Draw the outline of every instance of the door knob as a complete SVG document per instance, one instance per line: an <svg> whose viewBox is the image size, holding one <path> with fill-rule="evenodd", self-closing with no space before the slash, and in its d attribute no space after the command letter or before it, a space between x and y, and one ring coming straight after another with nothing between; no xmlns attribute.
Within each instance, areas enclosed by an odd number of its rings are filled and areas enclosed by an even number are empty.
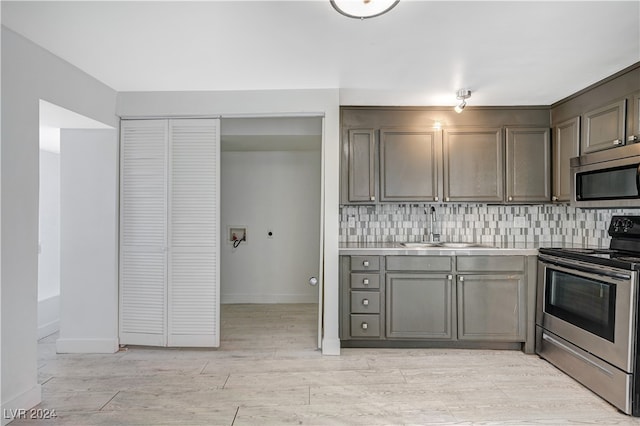
<svg viewBox="0 0 640 426"><path fill-rule="evenodd" d="M318 283L318 279L315 277L311 277L309 280L309 284L312 286L316 286Z"/></svg>

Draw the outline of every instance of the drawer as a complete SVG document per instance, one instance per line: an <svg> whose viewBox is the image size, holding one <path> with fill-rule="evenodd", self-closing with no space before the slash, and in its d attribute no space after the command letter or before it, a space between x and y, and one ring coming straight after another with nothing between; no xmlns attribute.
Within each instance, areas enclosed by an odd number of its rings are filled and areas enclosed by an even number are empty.
<svg viewBox="0 0 640 426"><path fill-rule="evenodd" d="M478 272L489 271L493 272L498 271L514 271L523 272L525 268L525 260L524 256L457 256L457 268L458 272Z"/></svg>
<svg viewBox="0 0 640 426"><path fill-rule="evenodd" d="M380 267L380 258L377 256L351 256L351 271L378 271Z"/></svg>
<svg viewBox="0 0 640 426"><path fill-rule="evenodd" d="M380 293L376 292L358 291L352 291L351 294L351 313L359 313L357 314L367 313L378 314L380 311Z"/></svg>
<svg viewBox="0 0 640 426"><path fill-rule="evenodd" d="M386 256L386 271L433 271L448 272L452 270L453 262L453 258L449 256L403 256Z"/></svg>
<svg viewBox="0 0 640 426"><path fill-rule="evenodd" d="M351 314L351 337L363 337L380 338L380 317L376 314Z"/></svg>
<svg viewBox="0 0 640 426"><path fill-rule="evenodd" d="M372 274L362 273L351 273L350 280L350 287L353 289L379 289L380 285L380 276L376 273Z"/></svg>

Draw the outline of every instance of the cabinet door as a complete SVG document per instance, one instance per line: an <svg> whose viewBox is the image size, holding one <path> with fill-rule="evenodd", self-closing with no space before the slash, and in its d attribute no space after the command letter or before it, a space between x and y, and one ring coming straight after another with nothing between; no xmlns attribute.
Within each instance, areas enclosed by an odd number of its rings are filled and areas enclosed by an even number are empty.
<svg viewBox="0 0 640 426"><path fill-rule="evenodd" d="M504 197L503 183L504 169L504 147L501 128L469 128L465 129L444 129L444 201L451 202L466 201L489 202L502 202Z"/></svg>
<svg viewBox="0 0 640 426"><path fill-rule="evenodd" d="M370 202L375 201L376 190L375 185L375 143L374 132L371 128L362 130L348 130L348 150L347 173L348 177L347 202Z"/></svg>
<svg viewBox="0 0 640 426"><path fill-rule="evenodd" d="M506 189L507 201L516 203L529 202L549 202L551 197L551 190L550 175L551 171L550 160L550 132L548 128L506 128Z"/></svg>
<svg viewBox="0 0 640 426"><path fill-rule="evenodd" d="M579 155L580 139L580 117L578 116L558 124L554 129L554 137L552 141L552 165L553 174L552 178L553 184L552 201L559 202L569 202L571 194L570 181L570 158L575 157Z"/></svg>
<svg viewBox="0 0 640 426"><path fill-rule="evenodd" d="M632 97L633 106L631 109L632 130L632 134L628 135L627 142L630 143L636 143L640 142L640 92L636 92Z"/></svg>
<svg viewBox="0 0 640 426"><path fill-rule="evenodd" d="M167 264L167 161L168 133L166 120L122 120L121 125L120 209L120 234L119 332L121 344L166 346Z"/></svg>
<svg viewBox="0 0 640 426"><path fill-rule="evenodd" d="M526 334L526 297L524 276L520 274L512 275L458 275L457 285L458 339L463 340L524 341Z"/></svg>
<svg viewBox="0 0 640 426"><path fill-rule="evenodd" d="M380 201L423 201L430 202L439 200L439 191L441 180L439 176L439 166L441 155L441 132L431 129L427 130L411 129L380 129L380 177L381 181L380 190Z"/></svg>
<svg viewBox="0 0 640 426"><path fill-rule="evenodd" d="M453 317L453 287L451 275L388 273L386 277L386 333L388 338L395 338L410 339L414 338L425 339L454 339Z"/></svg>
<svg viewBox="0 0 640 426"><path fill-rule="evenodd" d="M624 137L626 122L626 98L585 113L583 124L583 136L581 150L581 154L603 150L619 146L624 144Z"/></svg>

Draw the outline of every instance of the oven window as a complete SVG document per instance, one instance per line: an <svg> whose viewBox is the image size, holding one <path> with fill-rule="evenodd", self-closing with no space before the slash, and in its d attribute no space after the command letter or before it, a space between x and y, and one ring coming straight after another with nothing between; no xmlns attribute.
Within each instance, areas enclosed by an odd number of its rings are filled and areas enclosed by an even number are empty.
<svg viewBox="0 0 640 426"><path fill-rule="evenodd" d="M552 315L612 342L614 341L615 312L615 284L598 281L547 268L547 282L545 298L545 311Z"/></svg>
<svg viewBox="0 0 640 426"><path fill-rule="evenodd" d="M627 166L581 173L576 174L576 198L581 201L596 200L619 199L632 199L639 198L638 187L636 180L638 173L638 163Z"/></svg>

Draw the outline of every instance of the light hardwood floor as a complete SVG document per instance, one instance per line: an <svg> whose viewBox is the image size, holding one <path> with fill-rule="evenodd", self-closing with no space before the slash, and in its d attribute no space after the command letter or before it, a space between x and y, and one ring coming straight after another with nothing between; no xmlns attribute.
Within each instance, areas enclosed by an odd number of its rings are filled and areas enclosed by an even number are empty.
<svg viewBox="0 0 640 426"><path fill-rule="evenodd" d="M11 424L118 425L275 425L298 424L321 425L399 425L565 425L569 424L640 425L640 420L625 415L540 358L515 351L426 349L344 349L339 357L322 356L316 349L316 305L224 305L222 311L222 346L217 350L162 349L131 347L112 355L55 355L55 335L41 340L39 372L44 401L39 408L56 410L56 420L17 420Z"/></svg>

